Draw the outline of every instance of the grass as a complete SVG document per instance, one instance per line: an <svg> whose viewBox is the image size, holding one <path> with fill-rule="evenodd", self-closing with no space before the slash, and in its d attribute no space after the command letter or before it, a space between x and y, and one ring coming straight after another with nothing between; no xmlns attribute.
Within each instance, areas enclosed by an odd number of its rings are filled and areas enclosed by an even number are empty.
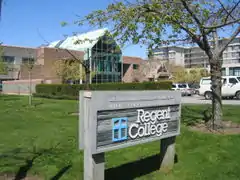
<svg viewBox="0 0 240 180"><path fill-rule="evenodd" d="M34 98L35 107L29 107L27 97L15 96L0 96L0 173L5 174L14 174L19 179L29 174L38 176L44 179L78 180L83 178L83 152L78 150L78 117L70 114L76 112L78 108L76 101L66 100L55 100ZM238 180L240 176L239 166L240 168L240 135L230 135L226 136L220 135L203 134L196 132L191 132L183 125L181 131L181 135L177 137L176 149L178 157L178 161L171 172L166 174L157 171L155 166L157 158L155 155L159 153L159 142L155 142L114 151L106 153L106 176L108 180L117 179L130 179L147 180L151 179L172 180L211 180L215 179L222 180ZM185 122L195 119L201 119L201 111L206 106L183 106L182 115ZM224 106L224 119L229 120L239 121L240 114L238 106ZM140 159L142 162L135 162Z"/></svg>

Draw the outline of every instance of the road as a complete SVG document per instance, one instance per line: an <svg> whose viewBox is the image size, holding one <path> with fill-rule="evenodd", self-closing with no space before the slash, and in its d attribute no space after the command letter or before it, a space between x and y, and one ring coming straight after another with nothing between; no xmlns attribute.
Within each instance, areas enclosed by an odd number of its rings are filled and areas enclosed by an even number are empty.
<svg viewBox="0 0 240 180"><path fill-rule="evenodd" d="M194 96L188 97L189 96L182 97L182 103L185 104L211 104L211 100L205 100L204 97L199 96L195 95ZM222 103L226 105L240 105L240 100L233 99L235 100L222 100Z"/></svg>

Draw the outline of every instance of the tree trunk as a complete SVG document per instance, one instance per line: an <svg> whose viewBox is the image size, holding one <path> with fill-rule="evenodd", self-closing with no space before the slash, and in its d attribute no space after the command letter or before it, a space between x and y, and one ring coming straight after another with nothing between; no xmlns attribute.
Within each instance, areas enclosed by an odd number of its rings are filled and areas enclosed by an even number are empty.
<svg viewBox="0 0 240 180"><path fill-rule="evenodd" d="M29 104L31 107L32 103L32 82L31 79L32 81L31 75L31 71L29 71Z"/></svg>
<svg viewBox="0 0 240 180"><path fill-rule="evenodd" d="M215 62L210 64L211 66L211 80L212 84L211 88L212 92L212 118L211 127L215 130L222 128L223 128L222 123L222 115L223 117L222 108L222 93L221 88L222 90L221 72L221 63L218 58L209 61L211 62Z"/></svg>

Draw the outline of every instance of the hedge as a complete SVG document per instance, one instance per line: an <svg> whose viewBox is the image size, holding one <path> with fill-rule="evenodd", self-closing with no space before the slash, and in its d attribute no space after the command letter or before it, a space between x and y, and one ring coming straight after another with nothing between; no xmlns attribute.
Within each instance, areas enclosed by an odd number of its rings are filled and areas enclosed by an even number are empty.
<svg viewBox="0 0 240 180"><path fill-rule="evenodd" d="M36 85L36 92L33 96L49 98L64 99L78 99L79 93L80 90L84 90L85 89L85 85L79 85L59 84L40 84ZM95 84L91 84L89 85L91 90L167 90L171 89L172 85L172 81L162 81L158 82L154 82L134 83L109 83Z"/></svg>

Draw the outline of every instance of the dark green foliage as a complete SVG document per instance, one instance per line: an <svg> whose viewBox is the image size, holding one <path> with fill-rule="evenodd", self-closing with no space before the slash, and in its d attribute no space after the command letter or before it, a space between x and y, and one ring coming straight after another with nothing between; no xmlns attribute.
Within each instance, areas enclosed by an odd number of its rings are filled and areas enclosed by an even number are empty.
<svg viewBox="0 0 240 180"><path fill-rule="evenodd" d="M62 99L74 100L78 100L80 98L76 96L62 95L53 95L45 93L34 93L33 95L34 97L38 97L50 99L57 99L61 100Z"/></svg>
<svg viewBox="0 0 240 180"><path fill-rule="evenodd" d="M49 98L64 99L78 99L79 91L82 90L86 89L85 85L79 85L59 84L40 84L36 86L36 94L35 92L34 96ZM111 83L95 84L91 84L90 87L91 90L167 90L171 89L171 86L172 82L170 81L162 81L160 82L154 82L134 83Z"/></svg>

